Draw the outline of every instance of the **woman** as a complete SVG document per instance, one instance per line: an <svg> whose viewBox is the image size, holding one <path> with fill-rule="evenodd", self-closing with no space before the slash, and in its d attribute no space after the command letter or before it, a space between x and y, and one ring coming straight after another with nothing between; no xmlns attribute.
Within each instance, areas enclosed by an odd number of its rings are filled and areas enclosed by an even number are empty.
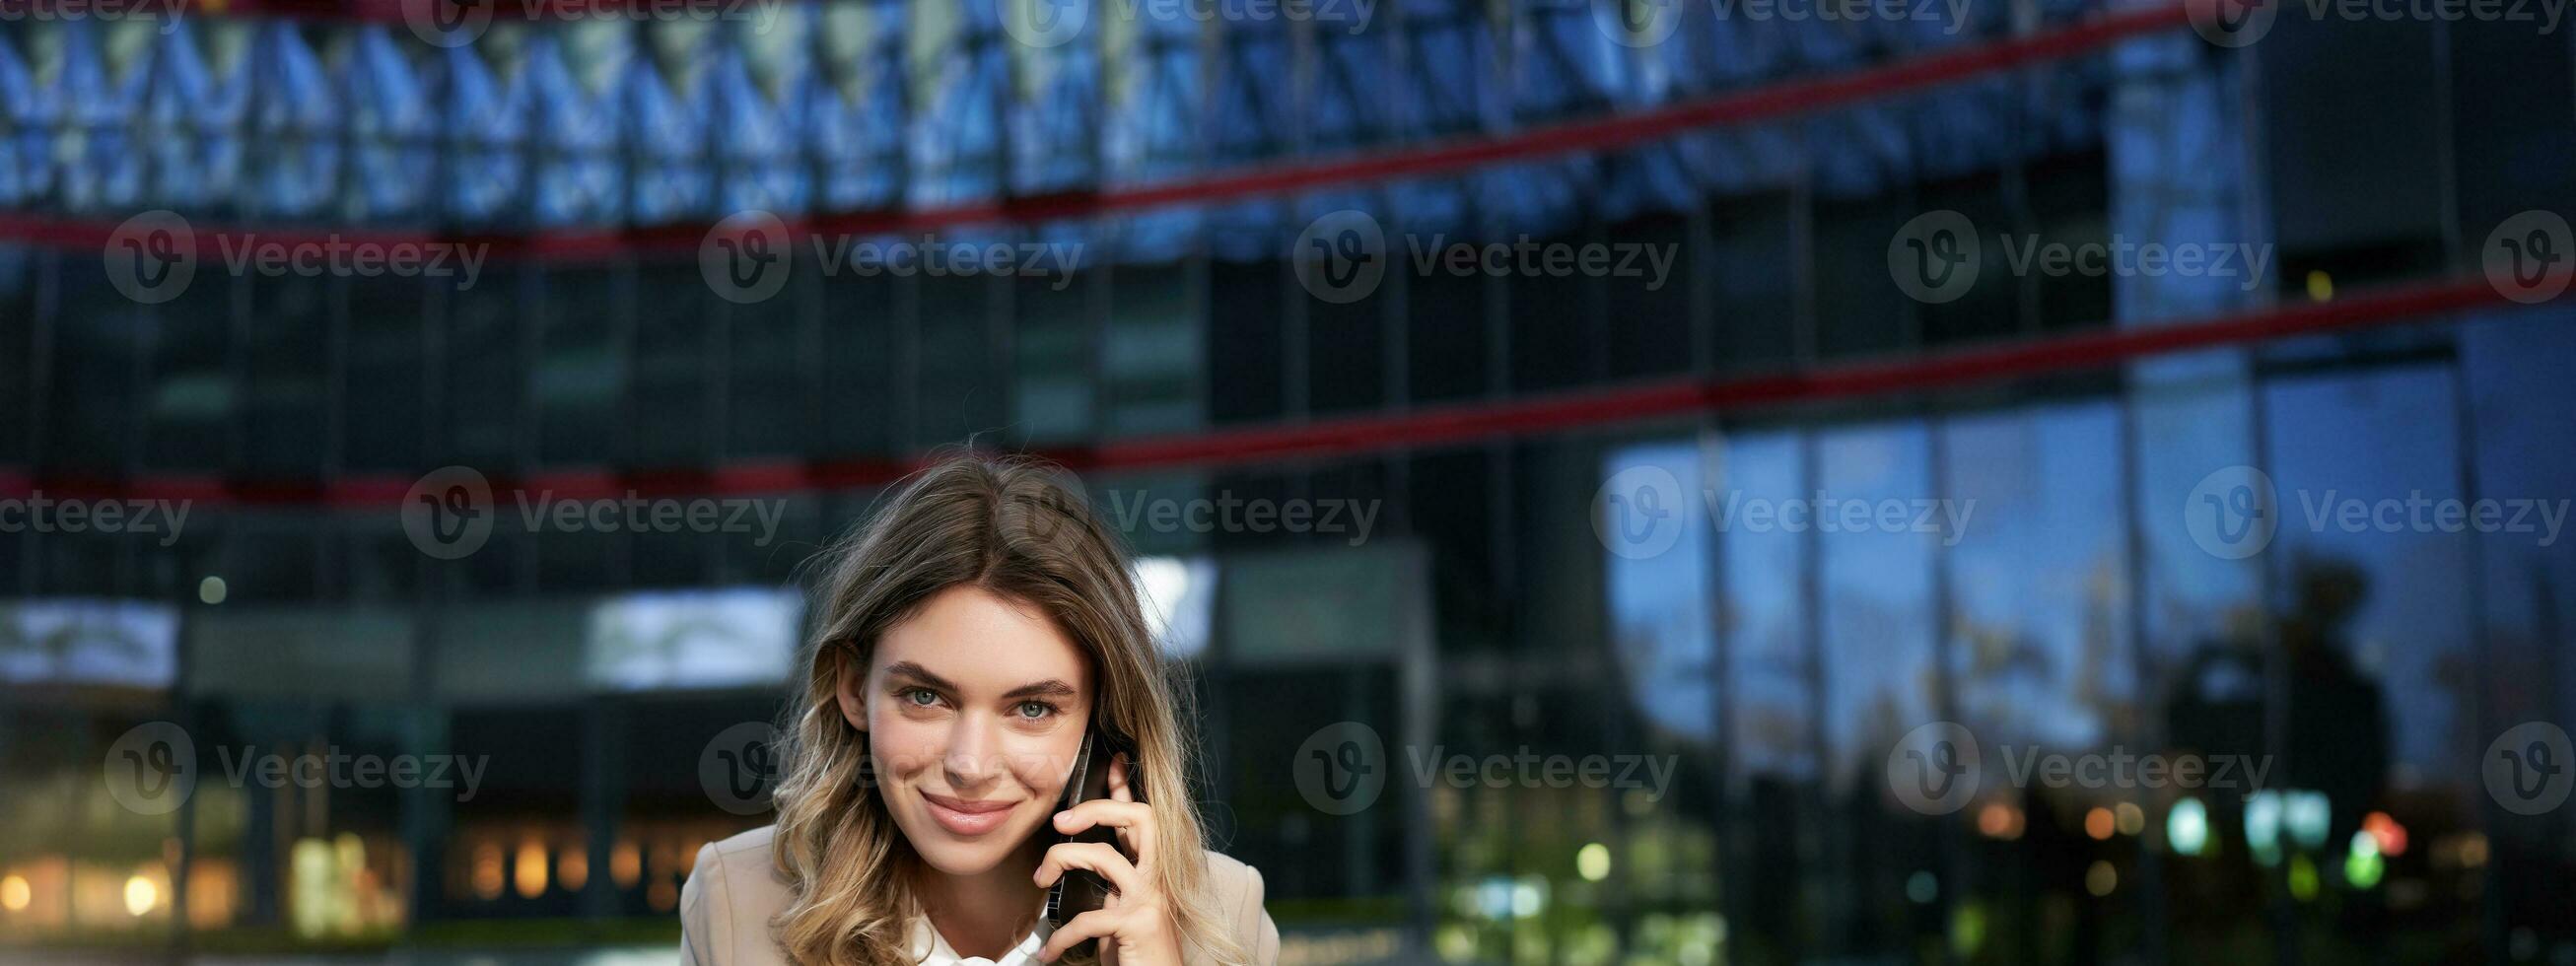
<svg viewBox="0 0 2576 966"><path fill-rule="evenodd" d="M1185 780L1191 751L1177 697L1142 616L1121 542L1051 468L1029 459L968 456L946 459L910 479L865 529L830 552L807 669L783 744L777 823L702 848L681 896L685 961L695 966L788 963L836 965L1087 960L1073 945L1092 939L1098 959L1122 966L1275 962L1278 944L1258 871L1206 848ZM1110 794L1059 812L1072 764L1094 728L1124 750L1109 764ZM1101 907L1051 929L1042 915L1048 886L1072 869L1100 875L1114 892ZM1117 846L1062 838L1094 827L1114 829Z"/></svg>

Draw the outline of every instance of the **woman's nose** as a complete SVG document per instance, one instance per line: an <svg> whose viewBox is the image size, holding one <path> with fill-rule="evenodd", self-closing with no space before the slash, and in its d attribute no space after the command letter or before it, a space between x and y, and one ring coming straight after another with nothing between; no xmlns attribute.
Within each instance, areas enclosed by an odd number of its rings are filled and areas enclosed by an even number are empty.
<svg viewBox="0 0 2576 966"><path fill-rule="evenodd" d="M988 724L974 715L960 715L953 728L943 765L953 786L978 785L991 779L999 770L993 754L995 743Z"/></svg>

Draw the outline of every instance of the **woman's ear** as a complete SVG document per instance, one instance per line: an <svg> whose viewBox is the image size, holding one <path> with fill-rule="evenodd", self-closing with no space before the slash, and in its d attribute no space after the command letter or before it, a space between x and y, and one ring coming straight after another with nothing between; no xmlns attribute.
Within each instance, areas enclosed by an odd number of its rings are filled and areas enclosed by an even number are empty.
<svg viewBox="0 0 2576 966"><path fill-rule="evenodd" d="M868 728L867 711L865 698L866 668L857 658L856 648L837 648L839 655L835 669L835 696L845 720L856 730L864 733Z"/></svg>

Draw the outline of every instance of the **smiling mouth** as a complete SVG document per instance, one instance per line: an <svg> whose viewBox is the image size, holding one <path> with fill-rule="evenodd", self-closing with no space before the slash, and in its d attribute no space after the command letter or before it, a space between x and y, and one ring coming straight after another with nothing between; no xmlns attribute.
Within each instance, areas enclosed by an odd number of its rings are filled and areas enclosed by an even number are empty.
<svg viewBox="0 0 2576 966"><path fill-rule="evenodd" d="M1017 802L972 802L923 792L922 798L934 820L952 834L968 837L981 835L998 828L1011 813Z"/></svg>

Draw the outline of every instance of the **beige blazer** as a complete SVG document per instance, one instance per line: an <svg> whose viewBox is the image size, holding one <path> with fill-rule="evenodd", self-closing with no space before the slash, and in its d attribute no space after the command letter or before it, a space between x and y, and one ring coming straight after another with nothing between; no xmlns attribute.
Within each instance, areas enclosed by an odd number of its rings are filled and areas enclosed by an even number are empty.
<svg viewBox="0 0 2576 966"><path fill-rule="evenodd" d="M786 960L772 938L769 923L787 904L787 885L770 858L773 826L755 829L702 847L682 890L679 909L683 927L682 966L786 966ZM1219 908L1229 911L1235 936L1257 966L1275 966L1279 953L1279 933L1263 906L1264 884L1259 871L1219 852L1207 852L1210 886L1217 894ZM1184 955L1190 966L1214 965L1194 947L1184 944Z"/></svg>

